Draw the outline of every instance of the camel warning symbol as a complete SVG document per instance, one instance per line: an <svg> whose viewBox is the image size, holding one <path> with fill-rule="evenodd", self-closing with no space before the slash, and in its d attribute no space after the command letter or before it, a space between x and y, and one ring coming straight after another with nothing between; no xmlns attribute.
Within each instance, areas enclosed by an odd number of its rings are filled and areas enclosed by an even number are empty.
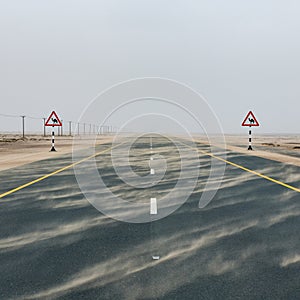
<svg viewBox="0 0 300 300"><path fill-rule="evenodd" d="M259 126L259 124L252 111L249 111L244 120L242 124L242 126L249 126L247 127L255 126Z"/></svg>
<svg viewBox="0 0 300 300"><path fill-rule="evenodd" d="M62 126L62 124L55 111L52 111L52 112L48 118L45 124L45 126L53 126L51 127L58 126Z"/></svg>

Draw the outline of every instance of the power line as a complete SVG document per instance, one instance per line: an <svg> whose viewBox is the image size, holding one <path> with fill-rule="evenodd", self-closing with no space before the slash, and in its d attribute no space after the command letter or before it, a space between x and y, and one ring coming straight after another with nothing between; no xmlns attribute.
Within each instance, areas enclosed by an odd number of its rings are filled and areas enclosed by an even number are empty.
<svg viewBox="0 0 300 300"><path fill-rule="evenodd" d="M0 116L8 117L12 117L16 118L23 117L23 115L19 115L5 114L0 113ZM35 119L40 120L44 118L40 117L41 118L26 115L26 118L33 119Z"/></svg>
<svg viewBox="0 0 300 300"><path fill-rule="evenodd" d="M0 112L0 116L9 117L18 117L19 119L20 115L15 115L5 114L1 114Z"/></svg>
<svg viewBox="0 0 300 300"><path fill-rule="evenodd" d="M35 119L40 120L44 118L41 118L29 116L25 116L30 119Z"/></svg>
<svg viewBox="0 0 300 300"><path fill-rule="evenodd" d="M77 130L77 134L80 135L80 130L83 135L88 134L96 133L99 134L103 134L113 132L113 126L105 125L99 125L88 123L82 123L71 121L69 121L69 135L72 135L72 122L75 126L77 124L76 128ZM46 135L46 131L45 124L46 118L44 117L36 117L34 116L22 115L6 114L0 113L0 116L4 117L15 118L21 118L22 120L22 132L23 138L25 135L25 119L43 120L43 132L44 136ZM63 134L63 130L61 128L61 135ZM88 126L88 130L86 130L87 128ZM83 133L82 131L83 128Z"/></svg>

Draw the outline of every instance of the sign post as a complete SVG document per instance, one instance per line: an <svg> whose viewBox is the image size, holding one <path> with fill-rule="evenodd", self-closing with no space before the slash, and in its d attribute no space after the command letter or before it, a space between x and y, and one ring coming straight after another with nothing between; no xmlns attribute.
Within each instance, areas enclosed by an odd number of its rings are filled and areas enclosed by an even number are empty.
<svg viewBox="0 0 300 300"><path fill-rule="evenodd" d="M61 127L62 125L61 121L60 120L55 111L52 111L52 112L48 118L45 124L45 126L52 126L52 149L51 147L50 151L56 151L55 147L54 132L54 127L57 126Z"/></svg>
<svg viewBox="0 0 300 300"><path fill-rule="evenodd" d="M244 120L242 124L242 126L247 127L249 127L249 141L248 150L253 150L252 145L252 134L251 127L254 126L260 126L257 120L252 111L249 111Z"/></svg>

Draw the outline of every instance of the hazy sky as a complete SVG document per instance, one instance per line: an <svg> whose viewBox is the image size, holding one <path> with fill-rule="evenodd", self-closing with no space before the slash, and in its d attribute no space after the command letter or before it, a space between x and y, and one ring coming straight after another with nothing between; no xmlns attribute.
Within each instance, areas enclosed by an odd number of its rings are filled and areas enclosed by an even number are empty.
<svg viewBox="0 0 300 300"><path fill-rule="evenodd" d="M163 77L177 80L192 87L206 98L220 119L225 132L240 132L247 131L239 125L250 108L255 112L262 126L256 132L300 133L299 117L300 81L300 1L253 0L249 1L233 0L182 1L172 0L94 0L34 0L0 0L0 73L1 87L0 91L1 113L30 115L40 117L46 116L52 109L57 110L64 120L76 120L87 103L101 91L118 82L138 77ZM0 129L15 129L16 125L12 121L0 116Z"/></svg>

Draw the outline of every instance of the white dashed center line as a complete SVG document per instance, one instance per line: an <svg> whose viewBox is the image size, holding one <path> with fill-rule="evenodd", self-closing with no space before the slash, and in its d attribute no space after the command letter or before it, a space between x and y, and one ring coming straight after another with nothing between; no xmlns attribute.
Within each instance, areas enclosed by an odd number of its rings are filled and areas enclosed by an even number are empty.
<svg viewBox="0 0 300 300"><path fill-rule="evenodd" d="M157 199L155 198L150 198L150 215L157 215ZM150 139L150 153L151 151L150 161L153 161L154 159L152 155L153 154L152 145L152 136ZM155 260L159 260L160 258L160 256L156 255L152 255L152 259ZM150 168L150 174L153 175L155 174L155 172L154 168Z"/></svg>
<svg viewBox="0 0 300 300"><path fill-rule="evenodd" d="M157 202L156 198L151 198L150 201L150 213L151 215L156 214L157 214Z"/></svg>

